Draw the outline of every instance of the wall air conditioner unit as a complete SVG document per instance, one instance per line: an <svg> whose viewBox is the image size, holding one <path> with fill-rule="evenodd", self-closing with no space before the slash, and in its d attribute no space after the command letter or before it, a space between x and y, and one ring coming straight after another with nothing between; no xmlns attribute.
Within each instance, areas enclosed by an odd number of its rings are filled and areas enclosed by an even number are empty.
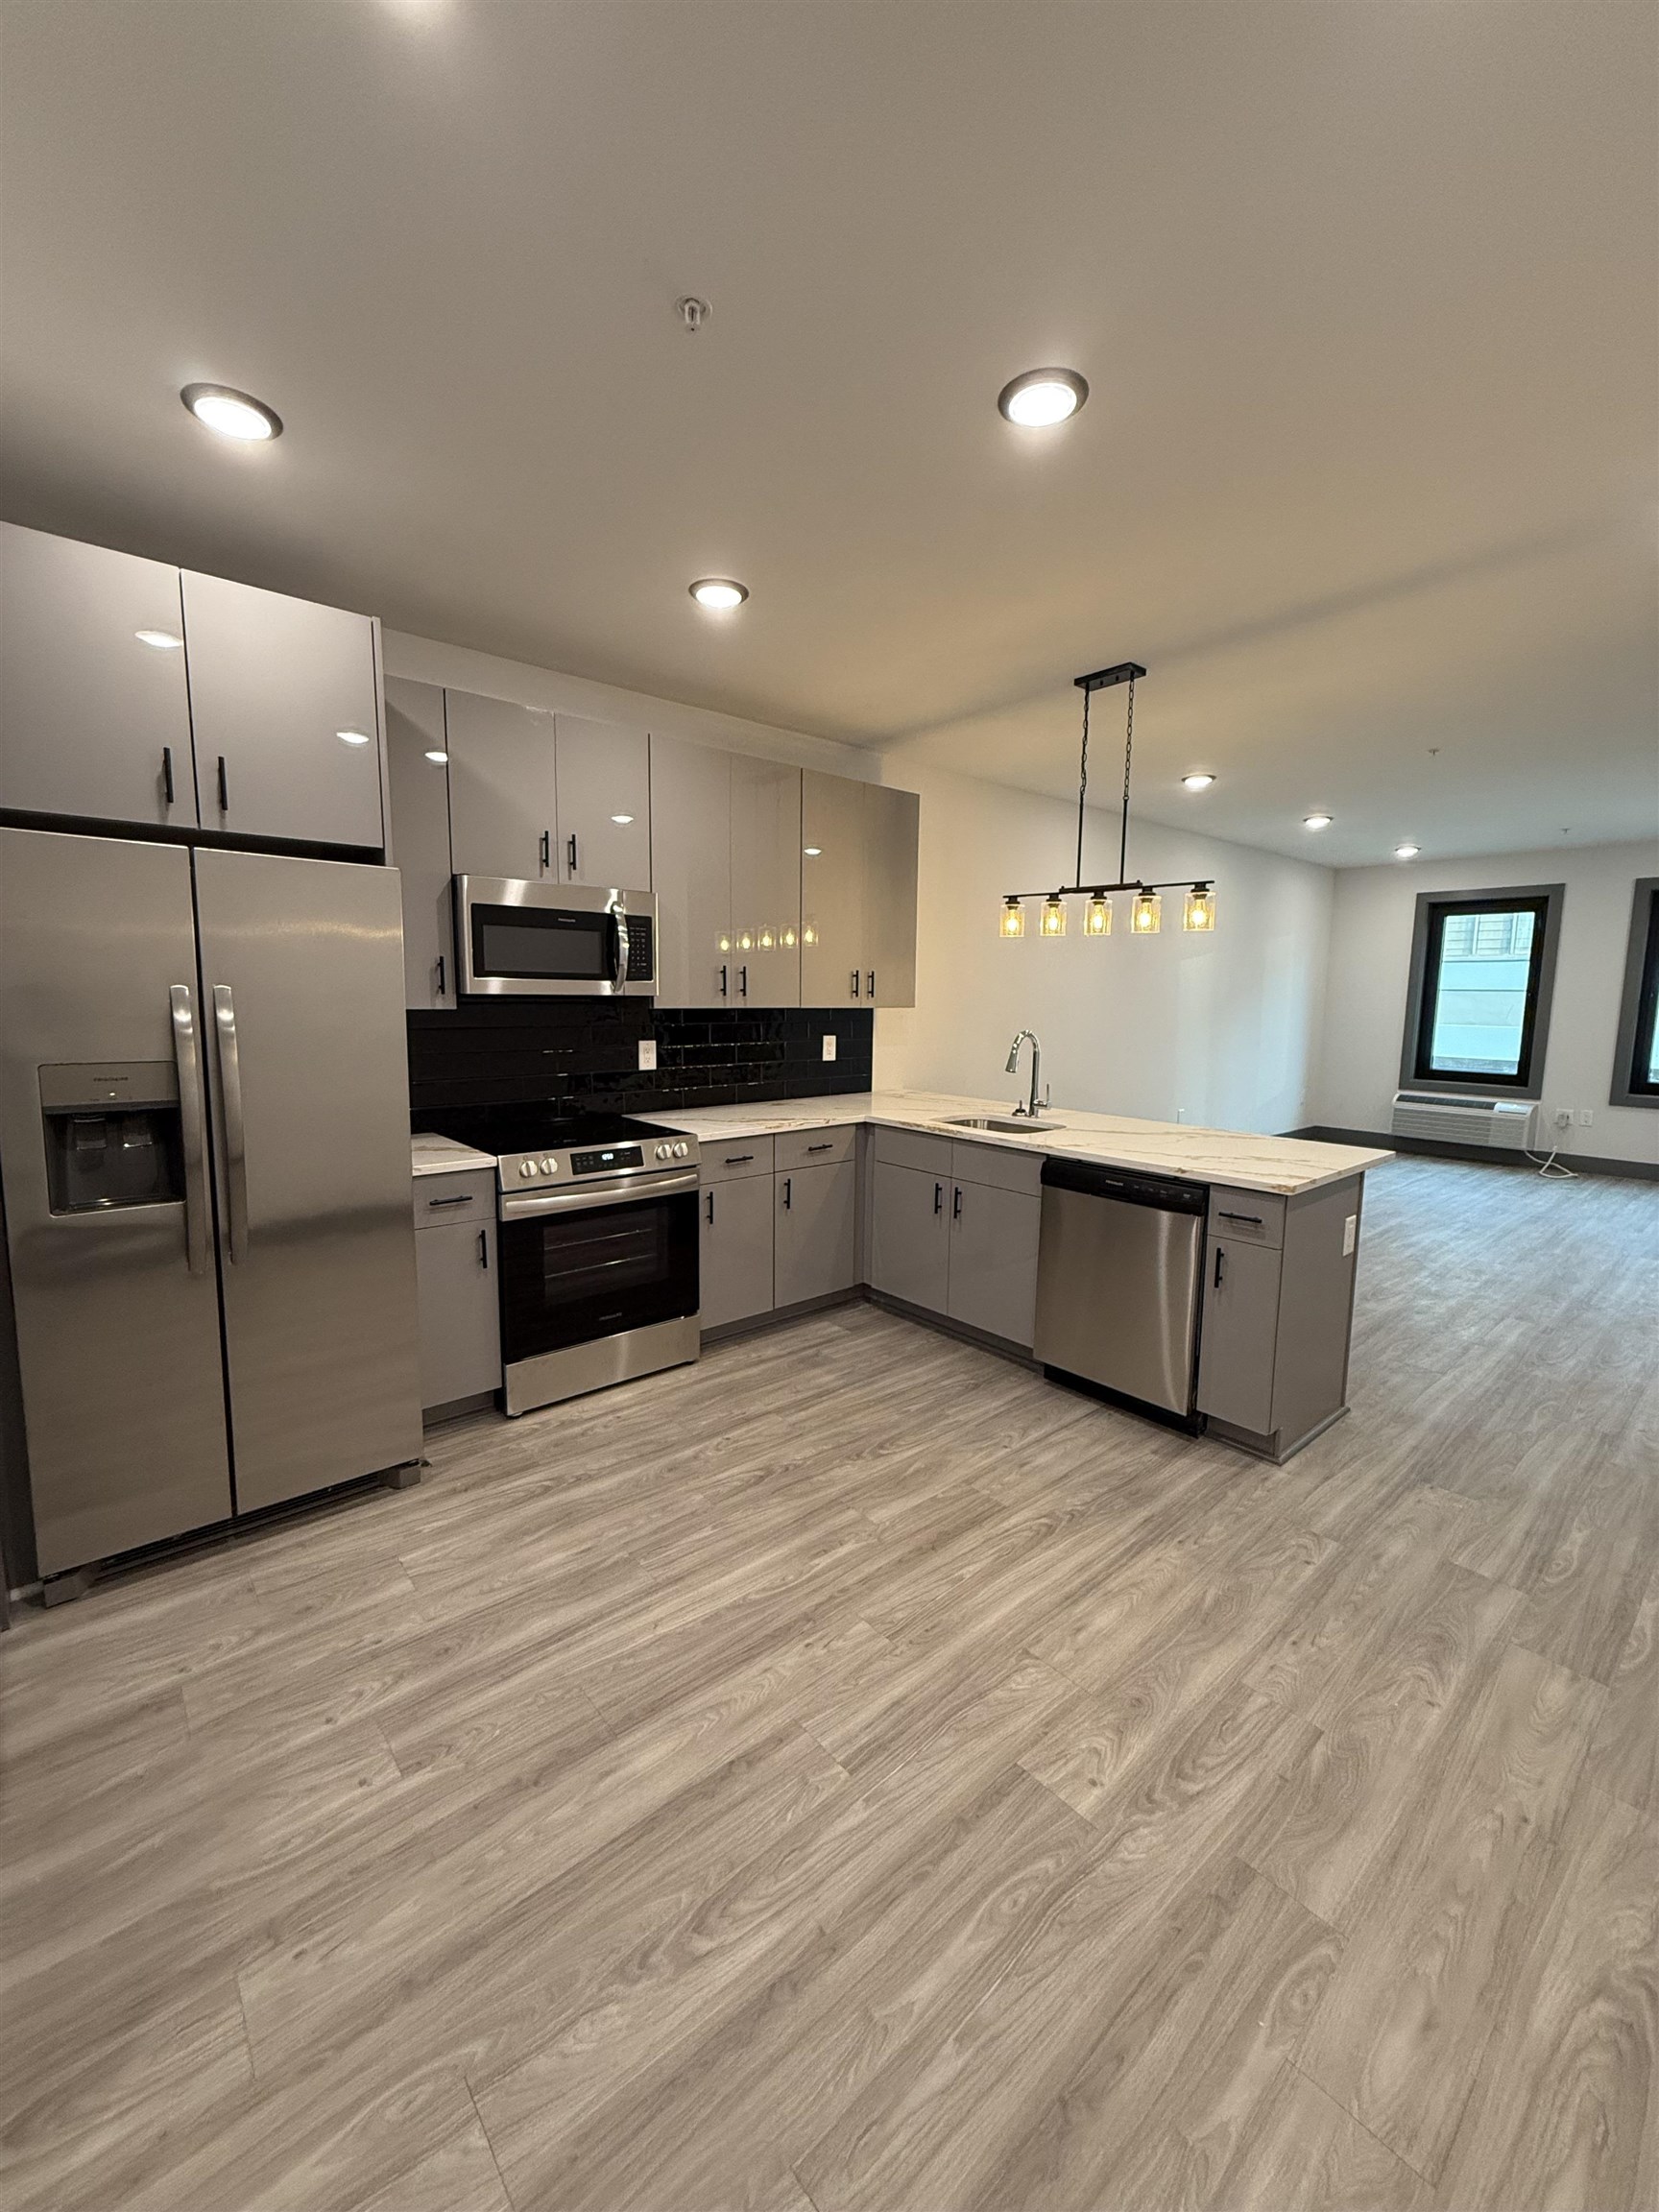
<svg viewBox="0 0 1659 2212"><path fill-rule="evenodd" d="M1390 1132L1395 1135L1517 1153L1530 1149L1537 1108L1535 1102L1465 1096L1424 1094L1402 1091L1394 1095Z"/></svg>

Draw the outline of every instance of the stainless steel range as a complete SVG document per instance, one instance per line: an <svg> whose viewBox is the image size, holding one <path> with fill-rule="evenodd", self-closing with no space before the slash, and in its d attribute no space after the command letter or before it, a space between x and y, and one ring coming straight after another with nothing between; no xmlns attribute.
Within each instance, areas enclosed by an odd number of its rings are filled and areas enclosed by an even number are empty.
<svg viewBox="0 0 1659 2212"><path fill-rule="evenodd" d="M699 1357L699 1145L695 1138L615 1115L556 1122L530 1109L515 1109L466 1136L498 1155L499 1267L505 1410L512 1416Z"/></svg>

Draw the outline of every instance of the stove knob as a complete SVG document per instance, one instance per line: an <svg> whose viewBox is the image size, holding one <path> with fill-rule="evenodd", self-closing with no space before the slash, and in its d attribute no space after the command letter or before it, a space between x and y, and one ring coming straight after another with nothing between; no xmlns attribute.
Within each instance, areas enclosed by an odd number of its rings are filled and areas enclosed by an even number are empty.
<svg viewBox="0 0 1659 2212"><path fill-rule="evenodd" d="M543 1157L540 1163L542 1173L551 1175L556 1172L558 1164L556 1159L552 1157Z"/></svg>
<svg viewBox="0 0 1659 2212"><path fill-rule="evenodd" d="M667 1142L659 1142L655 1148L654 1156L659 1161L668 1161L673 1155L673 1146Z"/></svg>
<svg viewBox="0 0 1659 2212"><path fill-rule="evenodd" d="M520 1163L518 1169L519 1176L526 1179L535 1177L538 1172L537 1164L529 1159Z"/></svg>
<svg viewBox="0 0 1659 2212"><path fill-rule="evenodd" d="M673 1158L685 1160L688 1155L688 1142L682 1141L674 1143L672 1147Z"/></svg>

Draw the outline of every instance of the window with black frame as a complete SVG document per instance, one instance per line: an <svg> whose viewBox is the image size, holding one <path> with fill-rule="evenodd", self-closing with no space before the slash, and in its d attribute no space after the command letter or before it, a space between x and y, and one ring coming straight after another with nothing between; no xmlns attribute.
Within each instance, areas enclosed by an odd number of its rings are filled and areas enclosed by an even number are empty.
<svg viewBox="0 0 1659 2212"><path fill-rule="evenodd" d="M1610 1103L1617 1105L1659 1107L1659 878L1639 878L1635 887Z"/></svg>
<svg viewBox="0 0 1659 2212"><path fill-rule="evenodd" d="M1536 1098L1540 1092L1563 886L1546 885L1487 892L1421 894L1418 902L1400 1086Z"/></svg>

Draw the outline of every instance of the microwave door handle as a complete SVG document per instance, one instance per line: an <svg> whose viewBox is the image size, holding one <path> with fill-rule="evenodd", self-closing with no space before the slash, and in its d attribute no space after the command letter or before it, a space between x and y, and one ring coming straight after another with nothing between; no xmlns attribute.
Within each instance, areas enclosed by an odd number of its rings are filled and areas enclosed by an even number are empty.
<svg viewBox="0 0 1659 2212"><path fill-rule="evenodd" d="M204 1103L198 1036L191 989L178 983L168 988L179 1094L184 1174L184 1217L187 1270L193 1276L205 1273L207 1254L207 1205L204 1164Z"/></svg>
<svg viewBox="0 0 1659 2212"><path fill-rule="evenodd" d="M623 993L626 987L629 952L629 934L626 911L619 907L613 910L615 932L613 987L617 994Z"/></svg>
<svg viewBox="0 0 1659 2212"><path fill-rule="evenodd" d="M225 1134L228 1221L228 1256L233 1264L246 1260L249 1242L246 1167L246 1142L236 1022L231 987L220 984L213 986L213 996Z"/></svg>

